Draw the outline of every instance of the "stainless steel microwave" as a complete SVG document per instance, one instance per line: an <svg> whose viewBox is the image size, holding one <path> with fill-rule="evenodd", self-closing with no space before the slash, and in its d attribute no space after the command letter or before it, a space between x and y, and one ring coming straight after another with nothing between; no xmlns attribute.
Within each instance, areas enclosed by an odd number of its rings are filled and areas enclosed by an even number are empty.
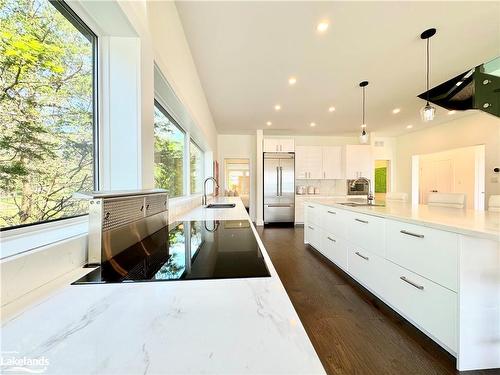
<svg viewBox="0 0 500 375"><path fill-rule="evenodd" d="M350 180L348 179L346 183L347 183L347 195L368 195L369 193L369 182L361 180L361 181L354 180Z"/></svg>

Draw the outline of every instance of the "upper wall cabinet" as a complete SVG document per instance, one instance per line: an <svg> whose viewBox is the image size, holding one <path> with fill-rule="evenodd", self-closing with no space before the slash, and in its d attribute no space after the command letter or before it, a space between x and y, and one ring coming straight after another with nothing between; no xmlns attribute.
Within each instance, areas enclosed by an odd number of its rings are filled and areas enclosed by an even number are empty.
<svg viewBox="0 0 500 375"><path fill-rule="evenodd" d="M342 161L342 147L338 146L330 146L326 147L316 146L297 146L295 151L296 155L296 179L344 179L344 169Z"/></svg>
<svg viewBox="0 0 500 375"><path fill-rule="evenodd" d="M297 146L295 152L295 157L296 179L323 179L323 159L322 148L317 146Z"/></svg>
<svg viewBox="0 0 500 375"><path fill-rule="evenodd" d="M371 179L374 172L374 165L372 151L372 147L369 145L346 145L345 148L345 179L355 179L361 177L365 177Z"/></svg>
<svg viewBox="0 0 500 375"><path fill-rule="evenodd" d="M323 171L323 179L345 179L345 168L343 164L342 150L342 146L330 146L326 147L322 147Z"/></svg>
<svg viewBox="0 0 500 375"><path fill-rule="evenodd" d="M266 138L265 138L263 142L263 151L266 152L294 152L295 147L294 146L294 141L295 140L291 139Z"/></svg>

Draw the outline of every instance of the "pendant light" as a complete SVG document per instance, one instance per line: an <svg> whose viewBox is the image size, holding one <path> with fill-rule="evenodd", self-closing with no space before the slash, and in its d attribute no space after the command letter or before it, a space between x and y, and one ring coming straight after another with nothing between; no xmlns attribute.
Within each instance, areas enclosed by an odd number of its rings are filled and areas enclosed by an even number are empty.
<svg viewBox="0 0 500 375"><path fill-rule="evenodd" d="M421 110L421 117L424 122L428 122L433 120L435 115L435 107L431 106L429 102L429 98L430 94L429 92L430 72L430 38L436 34L436 28L431 28L424 31L421 35L421 39L426 40L427 45L426 46L426 89L427 89L426 93L427 97L426 98L426 102L425 106Z"/></svg>
<svg viewBox="0 0 500 375"><path fill-rule="evenodd" d="M361 144L367 144L368 142L368 134L366 131L365 110L365 100L366 102L365 94L365 90L366 86L370 83L367 81L362 81L359 85L362 89L362 116L361 133L359 137L359 140Z"/></svg>

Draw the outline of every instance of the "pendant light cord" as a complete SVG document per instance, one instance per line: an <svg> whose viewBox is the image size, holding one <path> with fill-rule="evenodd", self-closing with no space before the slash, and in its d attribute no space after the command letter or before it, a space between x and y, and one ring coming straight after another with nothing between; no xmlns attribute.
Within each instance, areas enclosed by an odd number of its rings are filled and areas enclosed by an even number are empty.
<svg viewBox="0 0 500 375"><path fill-rule="evenodd" d="M365 86L363 86L362 91L362 125L365 125Z"/></svg>
<svg viewBox="0 0 500 375"><path fill-rule="evenodd" d="M429 49L430 43L430 38L431 37L427 38L427 55L426 74L427 93L427 104L429 104L430 92L429 94L430 69L430 47Z"/></svg>

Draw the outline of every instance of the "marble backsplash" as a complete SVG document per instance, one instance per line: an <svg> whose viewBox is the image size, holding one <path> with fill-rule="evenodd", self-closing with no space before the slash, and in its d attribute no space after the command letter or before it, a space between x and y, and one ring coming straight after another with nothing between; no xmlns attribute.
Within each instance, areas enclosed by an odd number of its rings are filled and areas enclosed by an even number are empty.
<svg viewBox="0 0 500 375"><path fill-rule="evenodd" d="M304 186L307 188L308 186L319 187L319 195L326 196L339 196L347 194L346 180L315 180L311 179L305 180L301 179L297 179L295 185L298 186Z"/></svg>

